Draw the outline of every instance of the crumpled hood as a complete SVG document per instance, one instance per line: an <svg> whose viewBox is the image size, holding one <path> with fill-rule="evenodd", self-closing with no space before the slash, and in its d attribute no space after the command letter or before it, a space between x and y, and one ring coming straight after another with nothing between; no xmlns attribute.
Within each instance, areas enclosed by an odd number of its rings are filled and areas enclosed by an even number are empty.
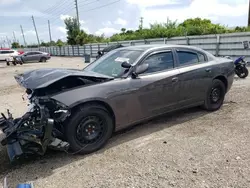
<svg viewBox="0 0 250 188"><path fill-rule="evenodd" d="M107 79L111 79L114 77L111 77L93 72L83 70L73 69L53 68L46 68L42 69L39 69L25 72L21 74L14 76L17 82L22 86L26 88L33 89L37 89L46 87L54 83L59 80L69 76L74 76L91 77Z"/></svg>

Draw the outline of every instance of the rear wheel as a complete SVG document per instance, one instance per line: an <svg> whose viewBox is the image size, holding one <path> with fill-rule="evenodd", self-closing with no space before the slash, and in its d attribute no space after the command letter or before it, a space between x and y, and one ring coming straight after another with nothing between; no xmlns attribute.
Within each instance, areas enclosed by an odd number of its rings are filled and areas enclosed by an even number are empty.
<svg viewBox="0 0 250 188"><path fill-rule="evenodd" d="M215 111L219 109L223 104L226 92L226 88L224 83L220 80L217 79L213 80L212 84L208 90L204 105L204 108L209 111Z"/></svg>
<svg viewBox="0 0 250 188"><path fill-rule="evenodd" d="M242 67L241 69L236 71L236 74L241 78L246 78L248 76L249 72L247 68L246 67Z"/></svg>
<svg viewBox="0 0 250 188"><path fill-rule="evenodd" d="M7 66L10 66L10 62L8 60L6 63Z"/></svg>
<svg viewBox="0 0 250 188"><path fill-rule="evenodd" d="M71 150L75 153L85 154L94 152L98 150L103 147L111 136L113 132L114 125L111 117L107 110L101 106L95 105L86 105L88 106L81 107L81 109L75 112L71 118L65 126L65 136L70 145Z"/></svg>
<svg viewBox="0 0 250 188"><path fill-rule="evenodd" d="M48 60L44 57L43 56L40 60L40 62L46 62Z"/></svg>

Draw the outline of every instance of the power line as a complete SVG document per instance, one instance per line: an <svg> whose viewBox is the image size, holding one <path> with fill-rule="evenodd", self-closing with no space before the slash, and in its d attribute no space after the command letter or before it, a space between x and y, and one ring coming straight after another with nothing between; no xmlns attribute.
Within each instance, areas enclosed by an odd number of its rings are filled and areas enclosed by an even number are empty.
<svg viewBox="0 0 250 188"><path fill-rule="evenodd" d="M91 4L100 0L93 0L95 1L89 0L85 1L82 1L78 2L78 5L85 5ZM92 1L93 2L88 2L88 1ZM87 2L89 3L86 3ZM82 4L82 3L83 3L84 4ZM80 7L81 6L79 6L79 7Z"/></svg>
<svg viewBox="0 0 250 188"><path fill-rule="evenodd" d="M96 0L88 3L82 4L78 4L80 5L82 5L77 7L81 8L82 8L82 7L87 5L92 4L99 1L100 0Z"/></svg>
<svg viewBox="0 0 250 188"><path fill-rule="evenodd" d="M88 12L95 10L100 9L107 6L120 2L122 0L118 0L113 2L97 7L84 11L85 13Z"/></svg>
<svg viewBox="0 0 250 188"><path fill-rule="evenodd" d="M63 0L65 1L57 1L54 5L49 8L45 10L39 12L48 13L49 13L54 11L60 9L60 7L64 6L65 4L70 3L68 0Z"/></svg>

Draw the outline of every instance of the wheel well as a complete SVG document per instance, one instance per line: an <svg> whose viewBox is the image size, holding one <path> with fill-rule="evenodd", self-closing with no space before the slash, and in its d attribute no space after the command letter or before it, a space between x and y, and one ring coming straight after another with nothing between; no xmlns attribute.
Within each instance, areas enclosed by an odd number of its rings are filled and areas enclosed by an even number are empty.
<svg viewBox="0 0 250 188"><path fill-rule="evenodd" d="M84 102L77 105L72 108L71 110L73 113L78 110L80 109L78 108L88 105L95 105L103 107L110 115L112 118L114 126L114 130L113 131L115 130L116 125L115 121L116 123L115 115L113 110L110 106L110 105L102 101L87 101L89 102Z"/></svg>
<svg viewBox="0 0 250 188"><path fill-rule="evenodd" d="M226 78L223 76L218 76L213 79L217 79L223 82L226 88L226 92L228 87L228 82Z"/></svg>

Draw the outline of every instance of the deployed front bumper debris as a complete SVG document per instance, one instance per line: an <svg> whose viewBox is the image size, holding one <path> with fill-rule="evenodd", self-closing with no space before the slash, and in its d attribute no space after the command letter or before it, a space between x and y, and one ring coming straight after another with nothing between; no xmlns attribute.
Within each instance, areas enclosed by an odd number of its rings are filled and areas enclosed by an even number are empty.
<svg viewBox="0 0 250 188"><path fill-rule="evenodd" d="M8 114L7 118L2 112L2 118L0 118L0 128L4 134L4 138L2 138L1 143L3 146L7 146L8 155L11 162L21 159L29 157L31 155L44 155L47 149L47 148L51 147L52 149L61 150L68 150L69 146L68 143L58 139L53 136L54 120L48 117L45 110L41 108L39 111L40 116L36 116L38 112L36 110L32 110L26 113L20 118L14 119L8 109Z"/></svg>

